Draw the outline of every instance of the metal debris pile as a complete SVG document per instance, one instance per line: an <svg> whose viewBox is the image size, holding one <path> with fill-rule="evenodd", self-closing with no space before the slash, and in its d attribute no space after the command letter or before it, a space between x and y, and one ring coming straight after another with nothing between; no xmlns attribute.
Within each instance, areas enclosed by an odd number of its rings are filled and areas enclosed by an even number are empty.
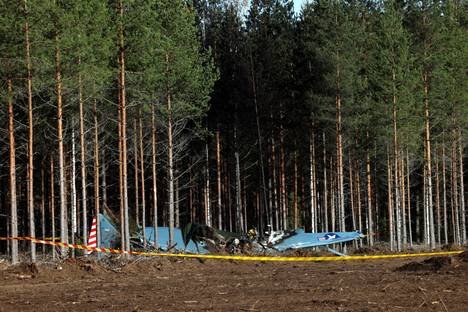
<svg viewBox="0 0 468 312"><path fill-rule="evenodd" d="M154 227L137 227L132 236L132 245L133 249L150 250L158 250L166 252L180 252L198 254L265 254L274 255L290 250L306 249L317 247L326 247L330 251L342 256L342 254L326 246L343 243L359 239L365 236L358 232L338 232L316 233L307 233L302 229L274 231L270 228L267 232L260 234L254 229L249 230L246 234L223 231L206 225L191 223L182 228L174 228L172 244L169 244L169 227L158 227L156 231ZM105 215L100 214L100 228L101 234L100 247L117 248L120 244L120 235L114 222Z"/></svg>

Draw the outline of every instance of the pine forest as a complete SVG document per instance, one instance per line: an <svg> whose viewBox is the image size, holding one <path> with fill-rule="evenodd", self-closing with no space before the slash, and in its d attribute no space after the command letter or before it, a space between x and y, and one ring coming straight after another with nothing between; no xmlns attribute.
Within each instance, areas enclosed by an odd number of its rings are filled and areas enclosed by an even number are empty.
<svg viewBox="0 0 468 312"><path fill-rule="evenodd" d="M220 230L241 233L304 228L306 232L360 231L366 237L355 244L357 249L383 246L395 252L417 248L427 250L467 244L467 230L468 56L468 3L462 0L310 0L297 13L292 0L72 0L0 0L0 237L30 237L73 244L86 244L92 219L105 212L118 224L120 250L130 251L133 232L141 226L168 226L170 243L175 229L198 222ZM0 254L7 255L12 262L33 261L44 256L67 257L79 252L62 246L61 250L28 241L0 240Z"/></svg>

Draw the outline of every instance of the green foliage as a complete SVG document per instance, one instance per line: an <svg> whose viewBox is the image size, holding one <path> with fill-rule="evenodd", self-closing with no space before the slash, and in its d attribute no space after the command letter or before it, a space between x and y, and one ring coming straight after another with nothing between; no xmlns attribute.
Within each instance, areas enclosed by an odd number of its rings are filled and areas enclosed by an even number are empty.
<svg viewBox="0 0 468 312"><path fill-rule="evenodd" d="M372 62L370 66L370 77L374 106L373 112L381 122L381 132L377 138L384 148L386 144L390 144L392 136L392 128L393 98L395 96L397 116L398 139L399 143L413 150L418 148L422 142L420 136L423 124L422 103L416 92L416 84L420 74L416 70L413 57L410 50L411 44L409 35L403 25L403 13L395 1L384 1L383 11L376 26L376 40L372 55Z"/></svg>

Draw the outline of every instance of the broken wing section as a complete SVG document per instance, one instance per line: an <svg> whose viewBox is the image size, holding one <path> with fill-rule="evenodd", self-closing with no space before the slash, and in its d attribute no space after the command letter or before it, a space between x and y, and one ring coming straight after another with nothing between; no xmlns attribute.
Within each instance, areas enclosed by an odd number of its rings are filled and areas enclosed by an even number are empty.
<svg viewBox="0 0 468 312"><path fill-rule="evenodd" d="M290 249L296 249L316 247L320 246L324 246L332 244L342 243L355 240L363 237L362 233L356 232L339 232L317 233L306 233L301 229L297 229L295 234L283 239L282 241L272 246L276 250L280 251L284 251Z"/></svg>

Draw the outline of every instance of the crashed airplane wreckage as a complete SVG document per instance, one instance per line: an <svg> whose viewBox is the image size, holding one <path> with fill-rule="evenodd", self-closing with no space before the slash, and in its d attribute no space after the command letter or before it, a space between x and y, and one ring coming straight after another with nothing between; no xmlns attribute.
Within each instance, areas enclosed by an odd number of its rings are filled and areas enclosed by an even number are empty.
<svg viewBox="0 0 468 312"><path fill-rule="evenodd" d="M261 236L254 230L250 230L247 235L219 230L205 225L190 223L183 228L174 228L173 244L169 247L169 227L158 227L156 234L153 227L145 227L143 236L143 229L139 228L132 237L133 248L144 249L144 236L146 240L146 249L157 249L163 251L185 252L195 254L223 253L268 254L275 255L290 250L305 249L319 247L326 247L329 251L339 255L344 255L327 246L357 240L364 237L360 232L338 232L316 233L306 233L303 229L276 231L270 231ZM120 245L120 235L111 219L104 214L100 214L101 247L116 248ZM157 242L155 245L155 233Z"/></svg>

